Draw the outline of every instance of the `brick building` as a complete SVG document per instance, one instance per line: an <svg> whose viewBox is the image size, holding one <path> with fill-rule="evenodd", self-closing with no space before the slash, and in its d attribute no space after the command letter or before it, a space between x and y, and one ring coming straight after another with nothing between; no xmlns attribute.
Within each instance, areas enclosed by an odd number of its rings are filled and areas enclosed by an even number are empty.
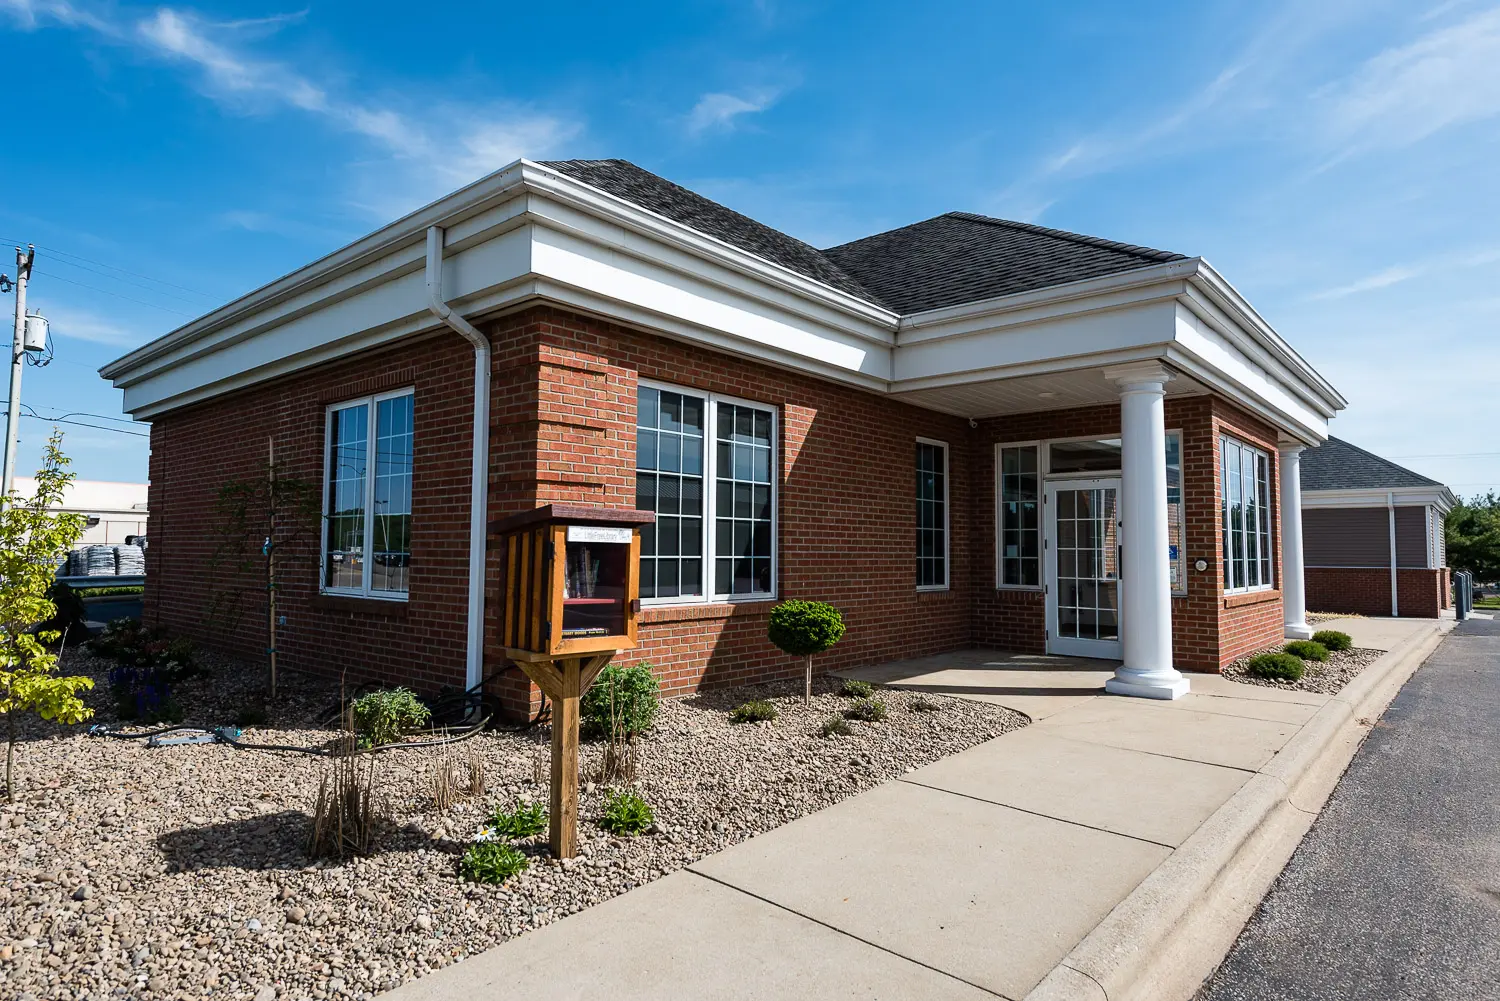
<svg viewBox="0 0 1500 1001"><path fill-rule="evenodd" d="M821 663L824 669L981 645L1121 660L1115 691L1172 698L1188 686L1175 667L1209 671L1287 634L1306 635L1298 544L1297 453L1320 442L1343 399L1202 259L957 212L821 252L623 161L518 162L129 354L102 370L125 394L126 410L152 424L148 618L246 656L261 652L260 617L215 618L210 595L234 583L216 556L225 530L215 499L223 483L264 477L269 442L285 475L314 485L323 502L300 552L288 543L280 650L289 665L432 687L488 681L519 705L531 691L496 642L502 570L488 522L553 501L655 511L643 543L641 648L669 691L798 675L801 666L764 639L769 608L782 597L822 598L842 607L850 630Z"/></svg>
<svg viewBox="0 0 1500 1001"><path fill-rule="evenodd" d="M1302 467L1305 585L1308 606L1311 610L1369 615L1436 618L1450 603L1450 581L1446 558L1444 520L1457 501L1446 486L1332 436L1324 444L1303 454Z"/></svg>

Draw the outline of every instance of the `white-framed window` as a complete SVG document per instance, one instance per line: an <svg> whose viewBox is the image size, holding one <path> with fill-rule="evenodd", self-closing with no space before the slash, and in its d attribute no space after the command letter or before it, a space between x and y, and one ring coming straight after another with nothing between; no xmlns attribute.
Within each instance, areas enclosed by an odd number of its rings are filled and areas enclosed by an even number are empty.
<svg viewBox="0 0 1500 1001"><path fill-rule="evenodd" d="M1077 438L997 445L998 480L997 549L997 587L1004 588L1041 589L1042 528L1040 515L1041 481L1050 478L1085 477L1121 472L1121 440L1117 438ZM1171 430L1165 433L1170 589L1174 595L1186 595L1186 564L1181 431Z"/></svg>
<svg viewBox="0 0 1500 1001"><path fill-rule="evenodd" d="M712 600L768 600L776 596L777 410L773 406L641 380L638 389L636 507L657 512L657 522L641 529L640 597L647 604L691 603Z"/></svg>
<svg viewBox="0 0 1500 1001"><path fill-rule="evenodd" d="M1271 461L1268 453L1223 435L1220 440L1221 452L1222 540L1225 593L1268 589L1273 586L1271 531Z"/></svg>
<svg viewBox="0 0 1500 1001"><path fill-rule="evenodd" d="M944 442L922 438L916 438L916 575L917 589L925 591L946 590L949 585L949 532L948 445Z"/></svg>
<svg viewBox="0 0 1500 1001"><path fill-rule="evenodd" d="M409 388L334 404L326 409L321 588L324 592L403 600L408 595L410 567L414 420L414 393Z"/></svg>
<svg viewBox="0 0 1500 1001"><path fill-rule="evenodd" d="M1038 443L997 446L998 481L997 500L997 587L1041 589L1041 481Z"/></svg>

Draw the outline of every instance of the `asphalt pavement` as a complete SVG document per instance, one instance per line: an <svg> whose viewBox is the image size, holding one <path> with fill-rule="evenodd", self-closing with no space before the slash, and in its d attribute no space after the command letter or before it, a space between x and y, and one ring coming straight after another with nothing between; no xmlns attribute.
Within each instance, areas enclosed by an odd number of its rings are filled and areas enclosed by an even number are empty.
<svg viewBox="0 0 1500 1001"><path fill-rule="evenodd" d="M1337 999L1500 999L1500 618L1462 622L1409 681L1365 740L1327 805L1214 977L1202 988L1197 1001L1333 1001Z"/></svg>

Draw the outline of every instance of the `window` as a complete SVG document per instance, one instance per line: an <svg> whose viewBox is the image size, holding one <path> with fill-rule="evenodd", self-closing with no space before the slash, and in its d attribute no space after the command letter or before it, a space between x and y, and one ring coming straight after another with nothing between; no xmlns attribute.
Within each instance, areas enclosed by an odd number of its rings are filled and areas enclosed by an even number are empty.
<svg viewBox="0 0 1500 1001"><path fill-rule="evenodd" d="M1166 460L1170 589L1175 594L1186 593L1186 558L1184 542L1184 511L1182 491L1181 444L1180 434L1170 433L1166 435Z"/></svg>
<svg viewBox="0 0 1500 1001"><path fill-rule="evenodd" d="M1040 587L1040 485L1038 445L999 448L1000 471L999 582L1001 586L1020 587Z"/></svg>
<svg viewBox="0 0 1500 1001"><path fill-rule="evenodd" d="M1221 439L1222 537L1225 592L1270 588L1272 584L1270 477L1270 460L1268 454L1227 437Z"/></svg>
<svg viewBox="0 0 1500 1001"><path fill-rule="evenodd" d="M405 597L409 588L414 409L411 389L331 406L327 411L322 588L327 591L385 597ZM370 454L370 442L374 442L373 463Z"/></svg>
<svg viewBox="0 0 1500 1001"><path fill-rule="evenodd" d="M918 589L940 590L948 587L948 475L947 444L918 438L916 444L916 489L917 511L916 533L917 573L916 580Z"/></svg>
<svg viewBox="0 0 1500 1001"><path fill-rule="evenodd" d="M657 512L656 525L642 527L640 596L646 600L699 601L712 597L765 599L774 596L775 469L775 410L769 407L643 383L638 390L637 453L637 508Z"/></svg>

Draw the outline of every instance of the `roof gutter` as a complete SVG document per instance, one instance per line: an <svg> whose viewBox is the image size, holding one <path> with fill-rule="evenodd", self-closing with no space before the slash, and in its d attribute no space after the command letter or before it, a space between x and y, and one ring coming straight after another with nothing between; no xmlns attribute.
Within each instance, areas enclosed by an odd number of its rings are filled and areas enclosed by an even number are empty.
<svg viewBox="0 0 1500 1001"><path fill-rule="evenodd" d="M472 344L474 351L474 383L470 513L468 603L465 688L475 689L483 680L484 608L484 576L485 572L490 400L491 346L487 338L444 300L442 283L445 229L434 224L426 230L425 284L429 311Z"/></svg>

